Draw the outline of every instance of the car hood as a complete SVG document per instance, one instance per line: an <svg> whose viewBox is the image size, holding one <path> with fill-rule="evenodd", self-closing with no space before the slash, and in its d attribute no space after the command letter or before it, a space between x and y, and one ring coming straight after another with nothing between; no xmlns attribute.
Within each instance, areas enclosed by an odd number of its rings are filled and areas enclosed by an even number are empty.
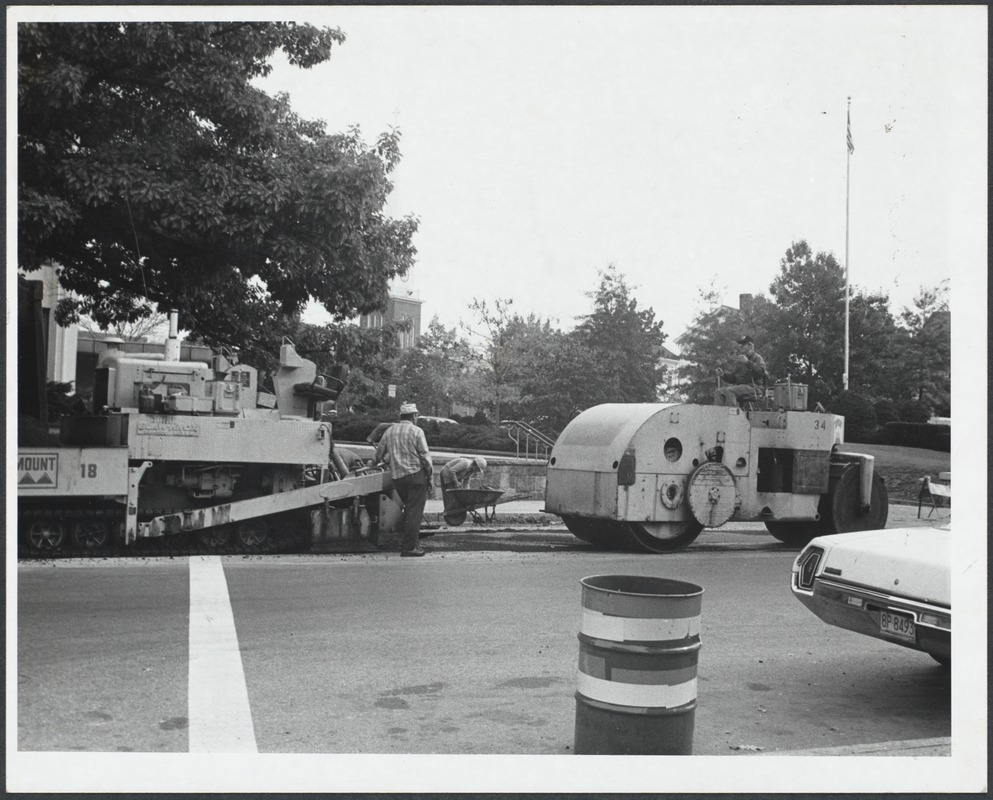
<svg viewBox="0 0 993 800"><path fill-rule="evenodd" d="M951 607L951 571L950 567L951 533L949 528L937 529L929 528L899 528L841 534L816 538L811 544L824 547L825 553L818 570L819 575L827 579L873 588L885 593L926 601Z"/></svg>

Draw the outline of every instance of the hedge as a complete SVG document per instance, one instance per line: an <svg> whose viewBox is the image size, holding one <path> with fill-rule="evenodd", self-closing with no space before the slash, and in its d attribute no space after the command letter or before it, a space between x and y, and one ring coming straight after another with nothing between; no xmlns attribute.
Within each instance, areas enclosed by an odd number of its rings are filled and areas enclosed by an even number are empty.
<svg viewBox="0 0 993 800"><path fill-rule="evenodd" d="M845 417L845 433L846 441L855 442L866 442L877 428L876 414L872 403L862 395L848 390L844 390L828 402L828 411Z"/></svg>
<svg viewBox="0 0 993 800"><path fill-rule="evenodd" d="M418 424L424 429L429 446L443 448L492 451L512 453L516 452L516 444L510 439L506 429L493 425L442 424L437 422L420 420ZM365 443L366 439L378 424L386 420L378 416L344 415L333 419L332 424L333 434L336 441Z"/></svg>
<svg viewBox="0 0 993 800"><path fill-rule="evenodd" d="M883 429L882 443L886 444L927 449L946 452L950 452L950 426L925 423L897 422L890 422L885 425Z"/></svg>

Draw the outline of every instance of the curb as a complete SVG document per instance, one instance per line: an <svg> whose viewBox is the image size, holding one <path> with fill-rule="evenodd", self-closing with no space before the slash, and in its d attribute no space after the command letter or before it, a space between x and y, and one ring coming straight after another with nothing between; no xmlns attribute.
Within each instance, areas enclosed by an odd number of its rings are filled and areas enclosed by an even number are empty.
<svg viewBox="0 0 993 800"><path fill-rule="evenodd" d="M918 757L951 756L951 736L925 739L896 741L795 750L763 752L757 755L770 756L861 756Z"/></svg>

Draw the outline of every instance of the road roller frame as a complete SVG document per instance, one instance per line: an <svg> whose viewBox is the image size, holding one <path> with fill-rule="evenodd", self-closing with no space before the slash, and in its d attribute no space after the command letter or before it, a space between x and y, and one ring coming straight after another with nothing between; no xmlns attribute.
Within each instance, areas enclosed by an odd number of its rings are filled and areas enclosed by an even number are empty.
<svg viewBox="0 0 993 800"><path fill-rule="evenodd" d="M546 482L545 511L562 517L569 529L580 538L597 545L660 552L683 549L706 528L717 528L729 522L763 522L776 539L799 546L819 534L884 527L887 513L886 490L881 478L874 474L872 456L843 452L844 418L838 415L785 408L762 410L688 404L603 404L584 411L563 430L551 451Z"/></svg>

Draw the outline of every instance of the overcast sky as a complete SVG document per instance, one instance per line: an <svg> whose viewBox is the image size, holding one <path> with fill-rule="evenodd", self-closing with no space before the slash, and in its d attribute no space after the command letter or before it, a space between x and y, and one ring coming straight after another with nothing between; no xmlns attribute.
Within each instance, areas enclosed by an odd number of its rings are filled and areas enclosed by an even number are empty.
<svg viewBox="0 0 993 800"><path fill-rule="evenodd" d="M694 317L701 287L726 288L725 301L736 306L739 293L767 293L786 248L799 238L846 261L846 109L849 95L854 152L850 160L849 263L853 285L889 293L894 314L924 285L933 286L959 268L982 270L985 263L986 7L968 7L624 7L386 7L335 7L307 10L305 19L341 28L348 37L329 62L307 72L281 64L263 85L270 91L286 91L302 117L324 119L333 132L357 123L369 143L392 124L401 128L403 161L395 173L390 214L419 216L417 265L397 290L415 292L424 302L425 323L436 314L449 327L469 318L472 298L513 298L515 309L551 318L567 329L589 310L599 271L613 263L675 338Z"/></svg>

